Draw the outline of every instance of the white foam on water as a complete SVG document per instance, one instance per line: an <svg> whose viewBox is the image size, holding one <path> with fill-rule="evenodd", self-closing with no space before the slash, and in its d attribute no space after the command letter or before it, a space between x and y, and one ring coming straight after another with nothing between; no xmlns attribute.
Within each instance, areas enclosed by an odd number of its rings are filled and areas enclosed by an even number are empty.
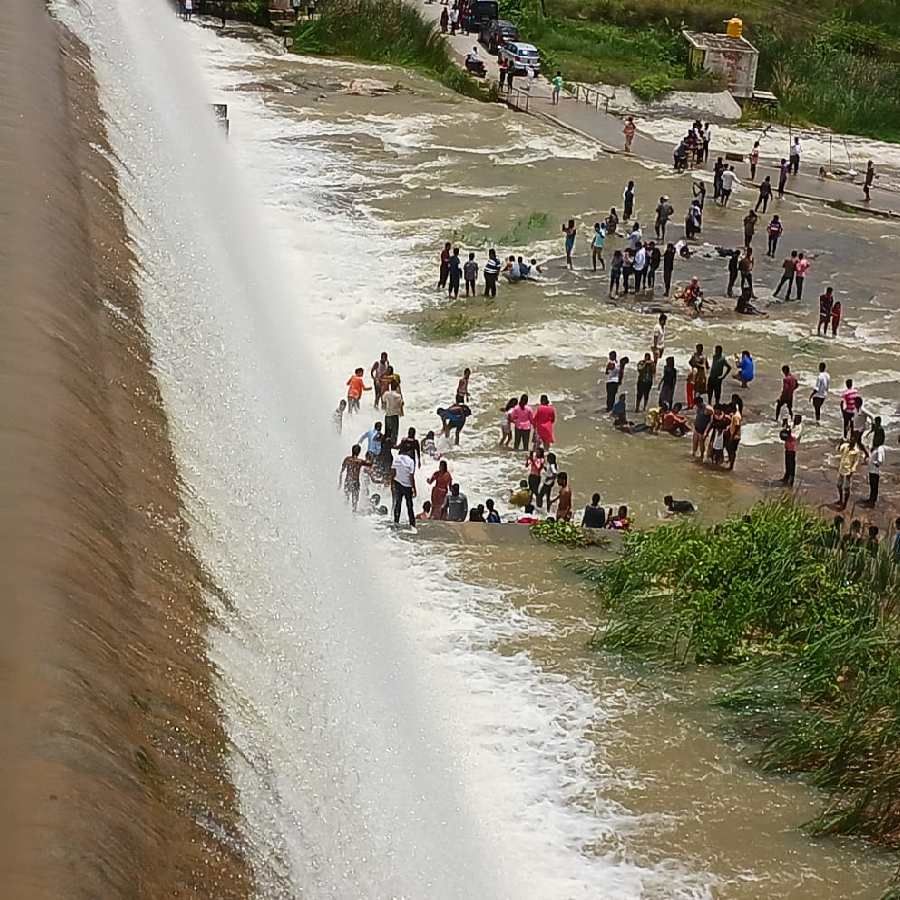
<svg viewBox="0 0 900 900"><path fill-rule="evenodd" d="M186 494L193 543L231 602L218 606L219 626L210 636L210 654L220 671L219 692L234 749L231 765L261 896L273 898L425 897L442 898L711 898L713 878L681 861L641 863L628 850L628 834L652 825L604 798L603 787L616 781L587 735L599 723L612 721L629 697L594 698L585 687L544 673L525 653L507 658L491 649L503 637L545 633L547 623L516 610L502 590L487 591L465 583L453 567L424 549L372 531L369 522L349 516L333 489L341 444L330 434L328 384L341 384L354 364L367 365L383 347L398 347L413 378L403 382L412 416L430 409L459 367L446 354L408 344L400 327L384 323L383 313L410 303L397 281L404 275L403 243L382 232L374 242L372 220L327 204L329 180L309 187L299 176L319 165L335 167L322 151L270 139L293 130L251 93L229 95L233 141L229 148L211 118L186 38L202 53L210 34L181 24L165 4L147 6L138 0L75 5L59 0L54 9L90 46L125 194L136 215L128 223L141 253L145 312ZM248 58L234 41L221 41L213 68ZM388 139L406 146L417 140L414 129L399 125ZM231 74L212 68L205 83L223 89ZM593 855L583 849L601 838L607 855ZM270 201L263 213L249 197Z"/></svg>

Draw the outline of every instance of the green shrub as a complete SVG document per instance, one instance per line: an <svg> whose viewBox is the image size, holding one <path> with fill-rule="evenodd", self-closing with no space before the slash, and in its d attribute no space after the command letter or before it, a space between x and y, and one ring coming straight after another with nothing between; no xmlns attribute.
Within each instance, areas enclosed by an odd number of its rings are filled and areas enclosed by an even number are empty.
<svg viewBox="0 0 900 900"><path fill-rule="evenodd" d="M292 51L305 54L343 56L416 69L438 80L450 89L477 99L488 100L493 96L485 84L475 79L458 66L451 56L446 42L432 21L426 20L419 11L401 0L330 0L316 19L298 23L294 32Z"/></svg>
<svg viewBox="0 0 900 900"><path fill-rule="evenodd" d="M815 834L858 834L897 849L900 843L900 567L886 546L874 551L862 546L837 546L833 529L811 510L789 502L759 504L746 515L732 518L711 528L687 522L625 536L623 555L611 562L584 561L575 567L597 588L604 620L595 639L596 645L680 662L741 663L742 681L719 701L738 716L751 736L763 743L756 762L766 770L810 773L813 782L832 793L827 808L808 825Z"/></svg>
<svg viewBox="0 0 900 900"><path fill-rule="evenodd" d="M423 338L434 341L448 341L460 339L485 323L486 318L482 316L477 316L461 313L450 312L433 319L427 320L421 323L418 330Z"/></svg>
<svg viewBox="0 0 900 900"><path fill-rule="evenodd" d="M643 76L631 82L630 86L635 95L645 101L653 101L661 98L672 90L672 83L668 76L660 74L652 74Z"/></svg>

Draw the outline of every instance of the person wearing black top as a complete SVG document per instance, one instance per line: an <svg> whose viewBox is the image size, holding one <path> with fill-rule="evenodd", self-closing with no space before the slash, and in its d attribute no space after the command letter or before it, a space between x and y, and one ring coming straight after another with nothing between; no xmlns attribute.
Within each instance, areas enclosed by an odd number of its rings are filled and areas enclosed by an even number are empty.
<svg viewBox="0 0 900 900"><path fill-rule="evenodd" d="M626 220L632 217L634 207L635 189L635 185L634 181L629 181L623 195L624 208L623 215Z"/></svg>
<svg viewBox="0 0 900 900"><path fill-rule="evenodd" d="M669 355L666 360L659 387L659 402L660 406L666 405L669 409L673 405L675 389L677 378L677 370L675 364L675 358Z"/></svg>
<svg viewBox="0 0 900 900"><path fill-rule="evenodd" d="M730 372L732 368L724 354L722 346L716 345L712 359L707 382L707 386L710 402L717 404L721 402L721 397L722 385L724 380Z"/></svg>
<svg viewBox="0 0 900 900"><path fill-rule="evenodd" d="M581 524L583 528L591 528L602 529L606 527L606 515L605 511L600 505L600 495L596 492L592 497L590 505L585 507L582 522Z"/></svg>
<svg viewBox="0 0 900 900"><path fill-rule="evenodd" d="M674 244L670 242L667 246L662 258L663 262L664 295L668 297L670 293L674 264L676 253L676 249Z"/></svg>
<svg viewBox="0 0 900 900"><path fill-rule="evenodd" d="M666 495L664 498L664 503L668 512L673 513L677 513L690 514L695 512L695 508L692 502L688 500L679 500L673 499L672 495Z"/></svg>
<svg viewBox="0 0 900 900"><path fill-rule="evenodd" d="M650 242L648 246L648 263L646 273L646 287L652 291L655 286L655 274L661 263L662 259L662 255L659 248L654 242Z"/></svg>
<svg viewBox="0 0 900 900"><path fill-rule="evenodd" d="M726 296L730 298L734 296L733 292L734 286L737 280L739 272L740 250L735 250L728 256L728 284Z"/></svg>

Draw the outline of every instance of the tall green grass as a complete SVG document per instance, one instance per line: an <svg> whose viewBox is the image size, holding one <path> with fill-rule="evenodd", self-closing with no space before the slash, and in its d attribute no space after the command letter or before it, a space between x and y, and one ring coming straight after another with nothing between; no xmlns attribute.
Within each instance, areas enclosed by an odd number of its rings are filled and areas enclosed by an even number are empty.
<svg viewBox="0 0 900 900"><path fill-rule="evenodd" d="M831 526L811 511L792 503L762 503L749 512L709 528L686 522L625 536L623 555L610 562L583 561L576 567L597 589L602 619L595 638L596 646L670 662L738 665L742 681L721 700L763 744L757 761L765 770L809 773L813 781L832 795L827 807L808 827L817 834L855 834L900 850L900 569L886 547L836 546Z"/></svg>
<svg viewBox="0 0 900 900"><path fill-rule="evenodd" d="M400 0L329 0L318 17L310 21L297 23L292 48L295 52L316 55L343 56L415 69L435 78L449 88L476 99L491 100L497 97L490 87L470 76L455 63L450 54L447 44L433 22L427 21L418 10Z"/></svg>

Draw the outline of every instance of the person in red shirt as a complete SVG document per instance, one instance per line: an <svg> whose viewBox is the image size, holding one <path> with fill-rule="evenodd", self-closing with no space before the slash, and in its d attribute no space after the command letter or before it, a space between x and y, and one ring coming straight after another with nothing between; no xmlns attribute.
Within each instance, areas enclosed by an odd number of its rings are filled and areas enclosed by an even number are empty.
<svg viewBox="0 0 900 900"><path fill-rule="evenodd" d="M796 455L802 432L802 416L798 414L793 417L793 423L789 425L785 419L784 426L780 435L784 443L784 460L785 468L782 483L793 488L796 471Z"/></svg>
<svg viewBox="0 0 900 900"><path fill-rule="evenodd" d="M554 425L556 420L556 412L547 395L541 395L540 403L534 411L533 419L534 439L535 445L549 449L555 441Z"/></svg>
<svg viewBox="0 0 900 900"><path fill-rule="evenodd" d="M446 242L441 252L440 258L438 288L442 289L446 286L449 274L451 250L451 242Z"/></svg>
<svg viewBox="0 0 900 900"><path fill-rule="evenodd" d="M533 525L539 523L540 520L534 515L535 509L533 505L529 503L524 506L524 514L517 519L517 524Z"/></svg>
<svg viewBox="0 0 900 900"><path fill-rule="evenodd" d="M349 415L360 410L360 400L364 391L371 390L371 388L365 385L363 378L364 369L358 366L347 382L347 409Z"/></svg>
<svg viewBox="0 0 900 900"><path fill-rule="evenodd" d="M778 421L782 407L786 407L790 415L793 415L793 398L798 385L796 377L792 374L788 365L783 365L782 370L783 376L781 393L776 403L775 414L775 421Z"/></svg>
<svg viewBox="0 0 900 900"><path fill-rule="evenodd" d="M795 266L795 276L794 281L796 288L796 300L801 300L802 296L803 288L807 274L811 264L801 251L798 256ZM787 299L789 300L790 296L788 291Z"/></svg>

